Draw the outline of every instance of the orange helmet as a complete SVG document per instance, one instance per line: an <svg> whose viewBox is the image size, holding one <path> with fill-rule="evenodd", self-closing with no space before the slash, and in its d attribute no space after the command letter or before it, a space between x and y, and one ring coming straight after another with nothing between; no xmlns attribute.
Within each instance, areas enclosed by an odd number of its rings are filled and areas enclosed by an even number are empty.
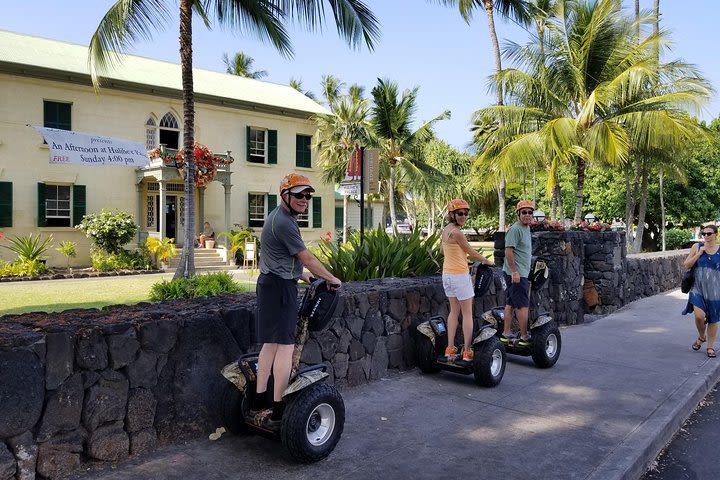
<svg viewBox="0 0 720 480"><path fill-rule="evenodd" d="M281 194L288 190L292 190L292 193L296 193L305 190L315 191L308 177L295 173L290 173L283 178L280 184L280 192Z"/></svg>
<svg viewBox="0 0 720 480"><path fill-rule="evenodd" d="M528 208L534 211L535 207L533 202L529 200L520 200L517 204L516 208L516 212L522 210L520 209Z"/></svg>
<svg viewBox="0 0 720 480"><path fill-rule="evenodd" d="M462 199L457 198L452 200L448 203L448 212L453 212L457 210L464 209L468 209L469 211L469 205L466 201Z"/></svg>

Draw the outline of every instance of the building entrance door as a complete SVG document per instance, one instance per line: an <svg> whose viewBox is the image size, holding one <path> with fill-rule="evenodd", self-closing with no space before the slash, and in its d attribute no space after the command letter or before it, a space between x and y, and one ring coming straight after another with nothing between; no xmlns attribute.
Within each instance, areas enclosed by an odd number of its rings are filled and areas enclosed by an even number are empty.
<svg viewBox="0 0 720 480"><path fill-rule="evenodd" d="M165 221L166 229L166 237L176 239L177 244L177 213L177 197L168 195L166 198Z"/></svg>

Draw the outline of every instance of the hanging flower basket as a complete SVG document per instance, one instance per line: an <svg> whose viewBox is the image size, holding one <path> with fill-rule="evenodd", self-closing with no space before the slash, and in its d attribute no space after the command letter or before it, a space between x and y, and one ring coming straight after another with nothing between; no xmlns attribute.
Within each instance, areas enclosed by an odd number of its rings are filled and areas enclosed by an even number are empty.
<svg viewBox="0 0 720 480"><path fill-rule="evenodd" d="M210 149L203 145L195 143L193 155L195 168L195 185L199 188L204 187L214 179L218 166L226 166L233 162L232 156L224 158L215 155ZM167 154L163 148L156 148L150 155L150 159L157 158L161 158L166 166L176 166L183 180L185 177L185 161L183 148L173 155Z"/></svg>

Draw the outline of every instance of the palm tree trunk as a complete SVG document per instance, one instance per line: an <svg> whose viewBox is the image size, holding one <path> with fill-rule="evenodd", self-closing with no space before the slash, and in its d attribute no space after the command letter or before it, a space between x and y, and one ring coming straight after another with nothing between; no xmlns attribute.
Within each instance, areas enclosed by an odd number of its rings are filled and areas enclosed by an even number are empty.
<svg viewBox="0 0 720 480"><path fill-rule="evenodd" d="M184 139L183 143L185 163L185 173L184 186L185 208L184 214L185 218L184 246L178 267L173 278L186 278L195 275L194 253L195 211L194 178L195 168L193 155L194 151L194 91L192 65L192 8L193 0L180 0L180 49L183 95L184 133Z"/></svg>
<svg viewBox="0 0 720 480"><path fill-rule="evenodd" d="M648 178L649 173L648 171L646 159L642 159L642 171L641 173L642 177L640 197L640 204L638 214L638 218L637 227L633 244L632 253L640 253L642 250L642 242L644 231L645 217L647 209L647 200Z"/></svg>
<svg viewBox="0 0 720 480"><path fill-rule="evenodd" d="M638 188L638 183L640 179L640 171L641 163L639 159L635 157L634 161L636 166L634 178L631 181L629 172L632 167L632 163L627 166L625 171L626 189L626 206L625 217L627 237L626 238L629 250L632 251L633 230L633 226L635 223L635 211L639 193Z"/></svg>
<svg viewBox="0 0 720 480"><path fill-rule="evenodd" d="M435 232L435 205L433 201L431 201L429 205L428 226L428 234L431 235Z"/></svg>
<svg viewBox="0 0 720 480"><path fill-rule="evenodd" d="M395 192L395 166L393 160L390 163L389 191L389 206L391 222L392 230L395 236L398 233L397 228L397 221L395 207L395 200L394 196Z"/></svg>
<svg viewBox="0 0 720 480"><path fill-rule="evenodd" d="M664 174L660 171L659 178L659 195L661 211L661 231L662 247L662 251L666 251L666 218L664 202L663 181Z"/></svg>
<svg viewBox="0 0 720 480"><path fill-rule="evenodd" d="M575 193L576 200L574 216L574 222L580 222L583 220L582 210L583 206L583 200L584 186L586 171L586 161L581 158L577 158L576 169L577 180L576 187L576 195Z"/></svg>
<svg viewBox="0 0 720 480"><path fill-rule="evenodd" d="M564 215L560 184L558 183L556 178L556 184L554 190L554 195L556 199L557 211L557 218L560 222L564 222Z"/></svg>
<svg viewBox="0 0 720 480"><path fill-rule="evenodd" d="M500 48L495 27L493 9L493 0L483 0L486 12L489 32L493 48L495 67L495 74L498 75L502 69ZM504 173L501 173L497 189L499 205L499 231L505 231L505 226L506 204L505 198L506 188L506 181ZM502 88L498 80L496 83L496 102L499 106L503 105L503 95Z"/></svg>
<svg viewBox="0 0 720 480"><path fill-rule="evenodd" d="M349 199L349 195L343 195L343 223L342 238L342 242L345 243L348 241L348 213Z"/></svg>

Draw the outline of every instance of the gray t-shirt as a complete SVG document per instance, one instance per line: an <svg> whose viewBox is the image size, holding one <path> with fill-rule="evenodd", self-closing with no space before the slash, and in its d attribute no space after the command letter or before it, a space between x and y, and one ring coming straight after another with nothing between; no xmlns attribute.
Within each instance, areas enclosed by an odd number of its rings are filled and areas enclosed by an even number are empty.
<svg viewBox="0 0 720 480"><path fill-rule="evenodd" d="M261 235L260 272L266 274L271 273L286 279L298 279L303 272L303 264L297 259L296 255L307 248L302 239L296 218L279 205L268 216L265 220Z"/></svg>
<svg viewBox="0 0 720 480"><path fill-rule="evenodd" d="M532 241L530 228L522 226L519 222L515 222L506 233L505 238L505 248L513 248L514 258L517 269L521 277L529 278L532 251L531 242ZM512 273L508 261L507 257L504 258L503 271L509 275Z"/></svg>

